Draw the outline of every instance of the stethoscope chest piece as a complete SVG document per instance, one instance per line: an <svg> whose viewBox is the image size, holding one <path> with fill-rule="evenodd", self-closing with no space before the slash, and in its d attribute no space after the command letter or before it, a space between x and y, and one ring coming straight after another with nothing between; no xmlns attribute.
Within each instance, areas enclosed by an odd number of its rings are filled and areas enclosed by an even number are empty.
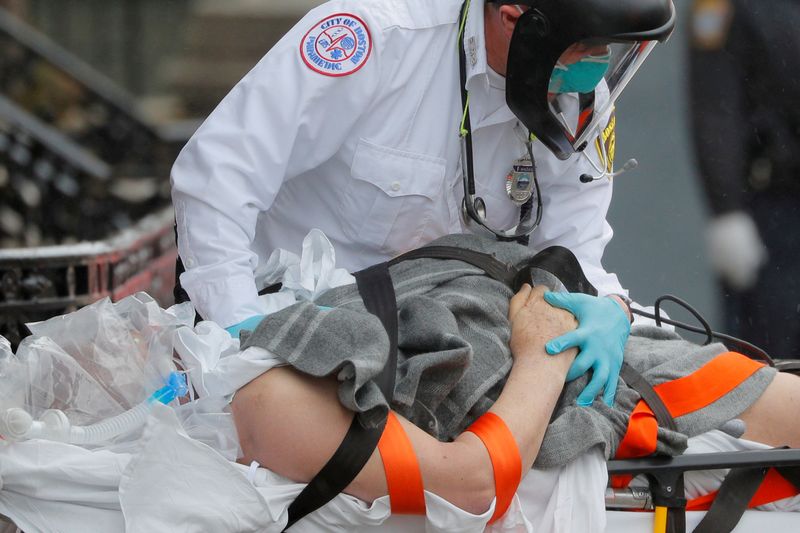
<svg viewBox="0 0 800 533"><path fill-rule="evenodd" d="M462 203L462 219L470 226L474 221L474 215L477 215L481 220L485 220L486 216L486 208L485 201L480 197L476 197L469 199L465 197ZM472 210L469 209L468 204L470 200L472 201ZM469 213L471 210L474 214Z"/></svg>

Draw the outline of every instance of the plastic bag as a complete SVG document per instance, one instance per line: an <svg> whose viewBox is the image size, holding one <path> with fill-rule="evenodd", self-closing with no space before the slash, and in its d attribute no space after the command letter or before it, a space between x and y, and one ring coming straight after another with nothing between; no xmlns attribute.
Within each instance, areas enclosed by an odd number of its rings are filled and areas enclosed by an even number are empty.
<svg viewBox="0 0 800 533"><path fill-rule="evenodd" d="M0 412L12 407L17 407L24 404L27 387L27 377L25 369L11 349L10 342L4 337L0 336Z"/></svg>
<svg viewBox="0 0 800 533"><path fill-rule="evenodd" d="M216 451L226 459L234 462L241 454L238 435L228 401L224 398L219 396L198 399L174 408L183 429L189 437L205 444Z"/></svg>
<svg viewBox="0 0 800 533"><path fill-rule="evenodd" d="M29 392L25 407L35 416L45 409L61 409L73 424L86 424L121 413L138 404L163 385L164 381L175 368L173 361L173 335L181 326L191 326L194 315L191 305L177 306L165 311L147 294L139 293L115 303L104 299L72 313L29 325L33 335L23 340L17 352L17 359L26 367Z"/></svg>
<svg viewBox="0 0 800 533"><path fill-rule="evenodd" d="M336 259L334 247L320 229L312 229L303 239L301 257L282 249L274 250L267 261L256 270L256 282L258 287L266 287L279 282L283 284L279 293L263 295L260 300L264 308L264 314L274 313L299 301L313 301L327 291L333 288L354 283L355 279L347 270L335 267Z"/></svg>

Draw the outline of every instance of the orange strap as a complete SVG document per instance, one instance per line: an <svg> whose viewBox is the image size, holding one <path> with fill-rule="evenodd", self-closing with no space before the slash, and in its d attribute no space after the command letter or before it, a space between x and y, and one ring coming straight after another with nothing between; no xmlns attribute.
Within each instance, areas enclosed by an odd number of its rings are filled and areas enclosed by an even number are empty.
<svg viewBox="0 0 800 533"><path fill-rule="evenodd" d="M662 400L672 416L676 418L706 407L729 393L765 365L738 353L728 352L716 357L694 372L684 377L655 386L654 390ZM626 434L617 450L616 458L644 457L655 452L657 441L657 423L654 414L644 401L640 401L632 412Z"/></svg>
<svg viewBox="0 0 800 533"><path fill-rule="evenodd" d="M718 356L696 371L686 376L654 387L655 391L662 400L672 416L676 418L703 408L718 400L741 384L764 365L735 352L728 352ZM656 451L658 426L653 413L644 401L640 401L631 415L627 432L617 451L616 458L642 457L650 455ZM749 507L755 507L797 495L799 490L775 470L770 469L765 479L750 502ZM688 501L687 510L707 510L716 497L717 491ZM630 483L632 476L613 476L612 486L620 488Z"/></svg>
<svg viewBox="0 0 800 533"><path fill-rule="evenodd" d="M425 515L426 509L423 483L417 458L412 445L402 426L394 413L390 411L384 431L378 443L378 447L383 465L388 487L392 514Z"/></svg>
<svg viewBox="0 0 800 533"><path fill-rule="evenodd" d="M515 438L501 417L491 412L486 412L466 430L478 436L488 451L492 463L495 482L496 504L495 511L488 524L493 523L505 514L521 481L522 473L522 467L520 454Z"/></svg>
<svg viewBox="0 0 800 533"><path fill-rule="evenodd" d="M757 491L749 503L748 508L753 508L797 495L799 491L796 487L773 468L770 468L765 478ZM688 501L686 509L691 511L702 510L708 510L719 492L716 491Z"/></svg>
<svg viewBox="0 0 800 533"><path fill-rule="evenodd" d="M617 450L616 458L620 459L649 456L656 451L658 425L654 413L644 401L640 400L630 415L628 427L626 433Z"/></svg>

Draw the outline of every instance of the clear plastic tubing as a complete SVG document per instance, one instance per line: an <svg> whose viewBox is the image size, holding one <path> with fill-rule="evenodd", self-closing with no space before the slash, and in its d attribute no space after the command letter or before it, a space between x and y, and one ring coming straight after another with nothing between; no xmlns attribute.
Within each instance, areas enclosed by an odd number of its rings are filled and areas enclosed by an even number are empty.
<svg viewBox="0 0 800 533"><path fill-rule="evenodd" d="M8 441L17 441L35 439L43 439L79 445L86 445L103 443L141 427L147 419L151 406L155 402L167 404L187 393L188 389L185 378L173 371L169 377L165 386L154 393L145 401L125 412L98 423L87 426L72 426L64 413L57 410L47 410L37 422L24 409L18 408L8 409L0 418L0 435Z"/></svg>

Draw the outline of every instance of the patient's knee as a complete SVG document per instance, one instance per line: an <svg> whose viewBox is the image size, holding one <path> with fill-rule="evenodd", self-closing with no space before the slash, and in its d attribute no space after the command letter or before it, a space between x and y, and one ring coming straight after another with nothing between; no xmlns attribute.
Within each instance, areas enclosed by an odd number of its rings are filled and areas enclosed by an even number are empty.
<svg viewBox="0 0 800 533"><path fill-rule="evenodd" d="M297 481L308 481L319 471L338 446L345 434L353 415L339 403L337 396L337 382L333 379L306 376L288 367L272 369L239 390L231 404L243 454L243 462L257 461L262 465L290 479Z"/></svg>
<svg viewBox="0 0 800 533"><path fill-rule="evenodd" d="M800 424L795 417L787 417L786 413L796 413L800 408L800 378L789 374L779 373L758 400L740 416L745 422L747 428L743 438L774 446L783 446L800 447Z"/></svg>

